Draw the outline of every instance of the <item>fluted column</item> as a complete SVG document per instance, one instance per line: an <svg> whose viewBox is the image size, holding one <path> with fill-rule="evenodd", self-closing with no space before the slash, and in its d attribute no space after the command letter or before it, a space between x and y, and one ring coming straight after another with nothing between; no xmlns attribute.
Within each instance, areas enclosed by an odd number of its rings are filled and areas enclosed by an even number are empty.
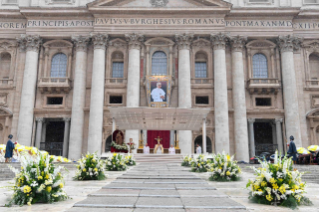
<svg viewBox="0 0 319 212"><path fill-rule="evenodd" d="M71 121L70 140L69 149L69 158L75 160L73 159L78 159L81 157L82 151L83 134L84 118L85 95L86 87L86 80L87 58L87 45L91 37L83 36L73 36L72 39L75 45L76 51L76 60L74 81L73 94L72 110Z"/></svg>
<svg viewBox="0 0 319 212"><path fill-rule="evenodd" d="M245 89L245 83L243 63L243 48L248 38L244 37L236 36L231 38L232 55L232 69L233 91L234 118L235 141L236 153L236 159L239 161L244 161L249 162L249 150L247 120L246 110Z"/></svg>
<svg viewBox="0 0 319 212"><path fill-rule="evenodd" d="M40 146L42 134L43 120L43 118L37 118L36 121L37 126L36 128L36 132L35 147L37 147L39 150L40 148Z"/></svg>
<svg viewBox="0 0 319 212"><path fill-rule="evenodd" d="M70 128L70 122L71 118L65 118L63 119L65 123L64 133L63 148L63 157L68 157L69 142Z"/></svg>
<svg viewBox="0 0 319 212"><path fill-rule="evenodd" d="M250 148L250 157L254 157L255 155L255 146L254 131L254 127L255 119L248 119L249 129L249 134L250 146L249 144Z"/></svg>
<svg viewBox="0 0 319 212"><path fill-rule="evenodd" d="M228 107L228 103L226 66L226 57L225 50L226 44L230 38L227 35L220 33L219 34L211 35L211 41L213 46L214 54L214 100L215 132L215 149L216 153L224 151L227 153L230 153L229 138L229 126Z"/></svg>
<svg viewBox="0 0 319 212"><path fill-rule="evenodd" d="M31 144L32 131L33 127L34 113L34 109L36 90L37 72L38 64L39 48L43 40L37 35L23 35L17 40L21 48L25 48L26 52L26 57L24 73L23 77L23 81L21 97L19 117L18 126L18 137L19 143L25 145L30 146Z"/></svg>
<svg viewBox="0 0 319 212"><path fill-rule="evenodd" d="M278 43L281 53L282 70L284 101L285 114L285 118L286 134L288 139L292 134L295 139L296 146L302 146L300 127L299 109L298 102L296 78L294 63L293 51L299 49L302 41L302 39L288 35L289 36L280 36L278 39Z"/></svg>
<svg viewBox="0 0 319 212"><path fill-rule="evenodd" d="M142 43L144 40L144 36L142 35L137 34L133 33L134 34L126 34L125 36L129 46L129 60L128 71L127 94L127 107L139 107L140 103L140 52ZM126 130L125 138L125 142L128 143L130 138L132 138L134 143L135 143L135 146L138 146L139 140L139 130Z"/></svg>
<svg viewBox="0 0 319 212"><path fill-rule="evenodd" d="M101 152L102 144L103 120L104 104L105 69L106 49L108 39L108 35L101 34L97 34L92 37L94 48L93 72L92 76L91 95L90 109L89 126L88 150L91 153L97 152L100 156Z"/></svg>
<svg viewBox="0 0 319 212"><path fill-rule="evenodd" d="M179 55L178 64L179 69L178 80L178 102L179 108L192 108L191 89L191 81L190 58L190 47L194 36L189 34L181 34L175 35L175 39L178 46L178 57ZM182 154L190 154L192 151L192 131L188 130L181 130L177 133L179 133L179 144Z"/></svg>

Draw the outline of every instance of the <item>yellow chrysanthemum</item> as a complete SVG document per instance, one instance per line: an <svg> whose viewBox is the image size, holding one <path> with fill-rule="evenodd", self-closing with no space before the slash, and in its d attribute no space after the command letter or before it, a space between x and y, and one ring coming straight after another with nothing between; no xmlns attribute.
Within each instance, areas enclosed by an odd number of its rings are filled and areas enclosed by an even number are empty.
<svg viewBox="0 0 319 212"><path fill-rule="evenodd" d="M231 158L230 155L227 155L226 157L228 162L229 161L230 161Z"/></svg>
<svg viewBox="0 0 319 212"><path fill-rule="evenodd" d="M283 194L285 194L286 190L284 186L281 186L279 189L279 191Z"/></svg>
<svg viewBox="0 0 319 212"><path fill-rule="evenodd" d="M25 186L23 189L24 194L25 193L27 193L31 192L31 187L29 186Z"/></svg>
<svg viewBox="0 0 319 212"><path fill-rule="evenodd" d="M59 186L61 188L63 188L64 184L63 186L63 183L60 183Z"/></svg>
<svg viewBox="0 0 319 212"><path fill-rule="evenodd" d="M44 178L42 176L38 176L38 180L42 180Z"/></svg>
<svg viewBox="0 0 319 212"><path fill-rule="evenodd" d="M87 171L85 167L83 170L83 172L86 172Z"/></svg>
<svg viewBox="0 0 319 212"><path fill-rule="evenodd" d="M97 172L99 170L96 168L94 168L94 171Z"/></svg>
<svg viewBox="0 0 319 212"><path fill-rule="evenodd" d="M46 186L46 191L49 192L51 192L52 188L53 187L49 186L47 188Z"/></svg>
<svg viewBox="0 0 319 212"><path fill-rule="evenodd" d="M45 179L49 179L49 175L47 174L46 173Z"/></svg>
<svg viewBox="0 0 319 212"><path fill-rule="evenodd" d="M227 171L226 174L228 176L231 174L230 171Z"/></svg>
<svg viewBox="0 0 319 212"><path fill-rule="evenodd" d="M276 182L277 181L273 178L272 177L269 181L270 183L275 184Z"/></svg>

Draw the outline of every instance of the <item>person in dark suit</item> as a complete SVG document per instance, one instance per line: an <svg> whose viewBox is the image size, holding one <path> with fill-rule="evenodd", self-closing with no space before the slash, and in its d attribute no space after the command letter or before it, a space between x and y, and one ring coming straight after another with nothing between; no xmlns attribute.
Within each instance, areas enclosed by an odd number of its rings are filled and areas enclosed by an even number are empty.
<svg viewBox="0 0 319 212"><path fill-rule="evenodd" d="M292 136L290 136L290 141L289 148L287 153L291 158L292 156L292 159L294 163L295 164L296 164L297 158L297 150L296 146L294 142L294 137Z"/></svg>
<svg viewBox="0 0 319 212"><path fill-rule="evenodd" d="M13 135L10 134L8 137L9 139L6 146L5 158L5 162L8 163L10 159L11 159L13 155L13 151L15 147L14 144L11 139L13 138Z"/></svg>

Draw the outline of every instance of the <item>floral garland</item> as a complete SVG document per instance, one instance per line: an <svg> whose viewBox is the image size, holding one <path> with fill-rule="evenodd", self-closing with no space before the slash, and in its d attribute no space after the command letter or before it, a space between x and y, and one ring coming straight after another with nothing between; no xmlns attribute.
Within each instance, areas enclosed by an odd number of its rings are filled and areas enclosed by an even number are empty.
<svg viewBox="0 0 319 212"><path fill-rule="evenodd" d="M240 179L239 175L241 172L240 168L238 167L237 162L233 160L234 156L232 156L232 157L224 152L221 153L223 154L218 153L217 155L213 154L212 158L212 162L210 163L210 167L211 167L209 171L213 173L209 179L209 180L214 181L236 181Z"/></svg>
<svg viewBox="0 0 319 212"><path fill-rule="evenodd" d="M124 143L121 145L117 144L116 142L112 141L111 146L112 147L113 147L118 150L128 150L128 146Z"/></svg>
<svg viewBox="0 0 319 212"><path fill-rule="evenodd" d="M22 205L26 204L30 205L38 202L51 203L68 199L69 198L63 189L64 183L63 175L60 170L65 168L61 166L56 167L53 163L53 158L50 158L48 154L44 154L38 151L36 157L25 153L20 157L21 163L21 171L9 166L10 170L15 173L14 184L13 186L6 187L14 191L12 199L6 206L10 207L14 204L22 206Z"/></svg>
<svg viewBox="0 0 319 212"><path fill-rule="evenodd" d="M252 167L255 172L256 177L254 181L249 180L246 187L250 189L250 193L249 199L256 203L269 205L274 204L279 204L277 205L288 207L292 209L296 209L300 205L312 205L312 202L305 196L306 190L305 192L306 183L302 182L301 178L304 173L301 173L297 170L293 170L292 159L285 156L282 160L278 154L276 150L275 159L274 164L271 164L266 161L259 161L262 167L257 169L254 167Z"/></svg>
<svg viewBox="0 0 319 212"><path fill-rule="evenodd" d="M77 165L77 168L78 170L73 178L75 180L103 180L107 178L107 177L104 172L104 165L102 160L98 157L96 153L92 154L87 153L86 156L79 160L79 165Z"/></svg>

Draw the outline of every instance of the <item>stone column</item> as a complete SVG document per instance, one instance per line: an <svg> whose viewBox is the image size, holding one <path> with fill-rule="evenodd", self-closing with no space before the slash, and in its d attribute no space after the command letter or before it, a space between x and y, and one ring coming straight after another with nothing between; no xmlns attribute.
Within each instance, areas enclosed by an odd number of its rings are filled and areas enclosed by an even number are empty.
<svg viewBox="0 0 319 212"><path fill-rule="evenodd" d="M278 44L281 52L282 72L283 88L284 99L285 117L286 135L288 139L292 135L294 136L296 145L297 147L302 146L300 126L299 111L297 92L296 77L294 64L294 60L293 51L299 49L302 41L300 38L294 37L289 35L287 36L279 36L278 40Z"/></svg>
<svg viewBox="0 0 319 212"><path fill-rule="evenodd" d="M170 130L170 147L172 144L175 148L175 134L174 130Z"/></svg>
<svg viewBox="0 0 319 212"><path fill-rule="evenodd" d="M63 146L63 157L68 157L69 142L70 128L70 122L71 118L65 118L63 119L65 123L64 135Z"/></svg>
<svg viewBox="0 0 319 212"><path fill-rule="evenodd" d="M235 132L234 135L235 136L236 158L238 161L242 161L249 162L249 148L248 137L247 118L245 94L245 82L243 62L243 48L248 38L244 37L237 36L231 38L232 56L232 72L233 94L234 116L234 128Z"/></svg>
<svg viewBox="0 0 319 212"><path fill-rule="evenodd" d="M101 34L97 34L92 37L94 48L93 71L91 89L90 115L89 120L89 128L88 147L88 151L91 153L97 152L100 156L102 147L103 119L104 106L105 78L105 66L106 52L105 54L108 39L108 35Z"/></svg>
<svg viewBox="0 0 319 212"><path fill-rule="evenodd" d="M134 34L126 34L125 36L128 43L129 49L129 60L128 71L127 94L127 107L139 107L140 103L140 52L142 44L144 40L144 36L142 35L137 34L133 33ZM139 140L139 130L126 130L125 137L125 143L128 143L130 138L132 138L134 143L135 143L135 146L138 146Z"/></svg>
<svg viewBox="0 0 319 212"><path fill-rule="evenodd" d="M76 60L74 81L73 94L72 110L71 121L70 138L69 151L69 159L75 160L80 158L82 153L83 132L84 120L85 93L86 91L86 81L87 59L87 45L91 37L83 36L73 36L71 40L75 43L76 53Z"/></svg>
<svg viewBox="0 0 319 212"><path fill-rule="evenodd" d="M230 39L227 35L220 33L219 34L211 35L211 41L213 46L214 52L214 108L215 114L214 112L215 122L215 144L216 150L215 148L216 153L220 153L224 151L228 154L230 153L229 134L229 128L228 105L228 98L226 67L226 56L225 52L226 42Z"/></svg>
<svg viewBox="0 0 319 212"><path fill-rule="evenodd" d="M190 51L190 47L194 36L189 34L181 34L175 35L175 39L178 46L178 57L179 55L178 64L179 69L178 78L178 102L179 108L192 108L191 86ZM179 144L182 154L191 154L192 150L192 131L188 130L181 130L178 132L179 136Z"/></svg>
<svg viewBox="0 0 319 212"><path fill-rule="evenodd" d="M276 136L277 140L276 138L277 141L279 154L281 152L283 155L284 153L282 135L282 129L281 124L283 120L281 119L275 119L276 131Z"/></svg>
<svg viewBox="0 0 319 212"><path fill-rule="evenodd" d="M203 145L202 147L203 151L201 151L205 154L207 151L207 145L206 130L206 119L203 120L202 133L202 141Z"/></svg>
<svg viewBox="0 0 319 212"><path fill-rule="evenodd" d="M17 40L21 48L25 48L26 52L26 57L22 89L20 105L19 117L18 126L18 136L19 143L23 145L30 146L31 142L33 128L34 114L34 108L36 91L37 73L38 66L39 48L43 40L37 35L23 35Z"/></svg>
<svg viewBox="0 0 319 212"><path fill-rule="evenodd" d="M249 133L250 149L250 157L254 157L255 155L255 146L254 131L254 127L255 119L248 119L249 127Z"/></svg>
<svg viewBox="0 0 319 212"><path fill-rule="evenodd" d="M36 146L39 150L40 148L40 146L42 134L43 120L43 118L37 118L36 120L37 126L36 133L35 148Z"/></svg>

